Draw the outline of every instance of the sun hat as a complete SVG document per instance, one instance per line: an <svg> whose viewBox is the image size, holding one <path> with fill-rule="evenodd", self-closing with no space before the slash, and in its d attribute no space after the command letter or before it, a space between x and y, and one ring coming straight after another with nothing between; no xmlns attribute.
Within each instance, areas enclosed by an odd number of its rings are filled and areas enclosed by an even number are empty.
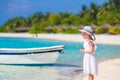
<svg viewBox="0 0 120 80"><path fill-rule="evenodd" d="M92 26L86 26L82 29L78 31L83 32L84 32L92 36L92 39L95 40L95 35L94 37L93 31L91 27Z"/></svg>

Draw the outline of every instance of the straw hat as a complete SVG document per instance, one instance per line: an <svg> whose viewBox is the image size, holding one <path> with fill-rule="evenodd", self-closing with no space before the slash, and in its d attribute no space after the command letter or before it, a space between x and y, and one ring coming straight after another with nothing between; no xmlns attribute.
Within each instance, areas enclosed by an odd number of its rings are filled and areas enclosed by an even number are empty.
<svg viewBox="0 0 120 80"><path fill-rule="evenodd" d="M93 31L91 27L92 26L86 26L81 30L78 31L83 32L84 32L92 36L92 39L95 40L95 35L94 37Z"/></svg>

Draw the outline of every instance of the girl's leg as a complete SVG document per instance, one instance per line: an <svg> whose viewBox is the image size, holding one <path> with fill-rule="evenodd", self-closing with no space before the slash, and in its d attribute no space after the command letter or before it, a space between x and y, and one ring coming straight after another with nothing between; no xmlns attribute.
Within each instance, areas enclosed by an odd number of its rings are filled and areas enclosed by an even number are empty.
<svg viewBox="0 0 120 80"><path fill-rule="evenodd" d="M93 74L89 74L89 80L94 80L94 75Z"/></svg>

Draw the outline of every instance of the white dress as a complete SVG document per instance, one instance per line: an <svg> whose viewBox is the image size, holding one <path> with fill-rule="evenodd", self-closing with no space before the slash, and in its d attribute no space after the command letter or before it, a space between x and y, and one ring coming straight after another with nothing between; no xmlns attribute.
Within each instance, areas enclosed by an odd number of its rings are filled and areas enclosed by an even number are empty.
<svg viewBox="0 0 120 80"><path fill-rule="evenodd" d="M95 52L91 54L87 53L84 54L83 63L83 73L87 74L91 74L96 75L98 74L98 69L95 57L95 54L96 46L93 41L92 41L94 45L94 49L95 47L94 51ZM89 41L85 41L84 44L84 48L85 50L89 50L90 49L89 42L90 41L91 41L90 39Z"/></svg>

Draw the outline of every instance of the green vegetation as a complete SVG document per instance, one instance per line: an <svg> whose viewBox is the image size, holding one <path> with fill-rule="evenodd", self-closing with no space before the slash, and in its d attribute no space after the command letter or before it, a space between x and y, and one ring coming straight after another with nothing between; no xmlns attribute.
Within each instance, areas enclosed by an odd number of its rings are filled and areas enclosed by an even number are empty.
<svg viewBox="0 0 120 80"><path fill-rule="evenodd" d="M50 13L46 13L44 14L40 12L38 12L27 18L20 17L16 17L7 21L1 28L0 26L0 32L16 32L14 31L18 28L22 28L21 29L26 27L29 28L28 32L31 33L61 33L72 34L79 33L78 29L83 28L79 26L82 25L95 25L98 27L94 28L94 32L98 34L106 33L113 34L120 34L120 1L118 0L109 0L109 2L107 3L105 3L101 6L96 5L95 3L91 3L91 6L89 8L85 5L82 6L82 11L76 15L71 13L65 12L60 13L58 14ZM111 25L112 26L102 27L100 26L107 24Z"/></svg>
<svg viewBox="0 0 120 80"><path fill-rule="evenodd" d="M93 31L97 34L107 33L108 31L108 29L100 27L97 28Z"/></svg>
<svg viewBox="0 0 120 80"><path fill-rule="evenodd" d="M114 28L110 28L108 31L109 34L120 34L120 27L112 27Z"/></svg>

